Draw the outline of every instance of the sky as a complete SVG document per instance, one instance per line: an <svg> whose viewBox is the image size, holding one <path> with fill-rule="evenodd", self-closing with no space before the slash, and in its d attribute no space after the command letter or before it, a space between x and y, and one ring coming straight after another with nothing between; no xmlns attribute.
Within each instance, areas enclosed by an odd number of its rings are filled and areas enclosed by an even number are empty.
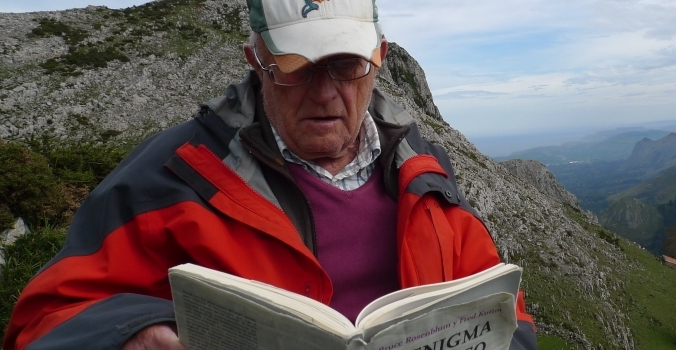
<svg viewBox="0 0 676 350"><path fill-rule="evenodd" d="M403 47L418 61L424 70L436 104L445 120L471 140L534 135L571 135L586 131L644 124L651 121L676 120L676 0L483 0L377 0L380 20L387 38ZM0 12L22 12L64 9L91 5L104 5L110 8L121 8L142 4L144 0L0 0ZM551 143L555 136L547 136Z"/></svg>

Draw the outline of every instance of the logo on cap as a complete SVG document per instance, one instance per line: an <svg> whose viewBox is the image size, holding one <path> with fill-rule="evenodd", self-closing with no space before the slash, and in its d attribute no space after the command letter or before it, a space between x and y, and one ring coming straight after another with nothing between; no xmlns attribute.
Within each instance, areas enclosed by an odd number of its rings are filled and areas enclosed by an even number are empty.
<svg viewBox="0 0 676 350"><path fill-rule="evenodd" d="M314 10L318 10L319 9L319 5L318 5L313 2L321 3L324 1L329 1L327 0L305 0L305 5L302 9L302 14L304 18L307 18L308 13Z"/></svg>

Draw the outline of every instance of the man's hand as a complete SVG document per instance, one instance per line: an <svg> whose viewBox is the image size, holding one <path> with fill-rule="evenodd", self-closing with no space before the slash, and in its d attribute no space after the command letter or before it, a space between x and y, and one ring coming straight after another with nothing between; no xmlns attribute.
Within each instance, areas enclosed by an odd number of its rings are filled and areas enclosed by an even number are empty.
<svg viewBox="0 0 676 350"><path fill-rule="evenodd" d="M123 345L122 350L187 350L187 348L180 343L174 326L166 324L156 324L143 329L137 333Z"/></svg>

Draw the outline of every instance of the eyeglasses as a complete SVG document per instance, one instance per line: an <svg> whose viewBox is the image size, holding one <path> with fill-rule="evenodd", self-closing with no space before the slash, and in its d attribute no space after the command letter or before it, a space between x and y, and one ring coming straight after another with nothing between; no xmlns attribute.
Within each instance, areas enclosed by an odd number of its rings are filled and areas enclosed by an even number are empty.
<svg viewBox="0 0 676 350"><path fill-rule="evenodd" d="M333 80L340 81L347 81L359 79L369 74L371 69L371 62L362 58L351 58L330 60L324 65L313 65L288 73L283 73L277 64L271 64L266 67L263 66L260 59L257 54L256 48L254 45L254 55L259 66L268 73L269 77L274 84L284 86L293 86L302 85L310 82L317 67L326 67L327 73Z"/></svg>

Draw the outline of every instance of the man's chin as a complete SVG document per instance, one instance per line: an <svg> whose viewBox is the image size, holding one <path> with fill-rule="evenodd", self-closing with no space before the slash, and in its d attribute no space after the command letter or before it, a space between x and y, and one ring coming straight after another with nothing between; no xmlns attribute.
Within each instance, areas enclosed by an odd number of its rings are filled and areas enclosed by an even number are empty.
<svg viewBox="0 0 676 350"><path fill-rule="evenodd" d="M320 145L309 145L301 148L301 152L295 153L300 157L306 160L315 161L315 162L320 160L327 161L334 159L339 159L346 156L349 153L347 149L343 144L327 146L328 145L324 144Z"/></svg>

